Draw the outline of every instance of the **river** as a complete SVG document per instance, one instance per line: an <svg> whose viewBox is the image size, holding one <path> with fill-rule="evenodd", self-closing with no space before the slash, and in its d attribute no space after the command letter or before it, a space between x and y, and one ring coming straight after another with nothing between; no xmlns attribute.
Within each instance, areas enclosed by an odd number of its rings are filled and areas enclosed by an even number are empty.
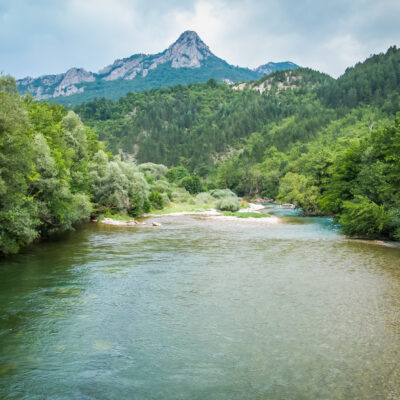
<svg viewBox="0 0 400 400"><path fill-rule="evenodd" d="M162 227L114 227L91 223L68 235L24 249L22 253L0 262L0 399L255 399L400 399L400 249L349 240L342 236L328 219L289 217L277 225L217 220L196 216L157 218Z"/></svg>

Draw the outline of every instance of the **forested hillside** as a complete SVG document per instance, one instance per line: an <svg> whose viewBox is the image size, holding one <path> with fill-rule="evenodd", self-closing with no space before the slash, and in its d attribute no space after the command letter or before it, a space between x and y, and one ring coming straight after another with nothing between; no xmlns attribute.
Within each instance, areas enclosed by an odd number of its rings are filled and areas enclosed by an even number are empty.
<svg viewBox="0 0 400 400"><path fill-rule="evenodd" d="M131 216L136 216L153 208L161 207L168 201L167 197L154 189L159 184L155 181L167 173L167 167L148 164L139 167L129 157L124 159L105 152L104 147L92 130L82 124L79 116L59 105L38 102L29 97L23 99L19 96L14 78L0 75L0 253L15 253L23 246L54 233L73 229L73 225L103 213L119 213Z"/></svg>
<svg viewBox="0 0 400 400"><path fill-rule="evenodd" d="M306 69L278 72L251 84L237 85L233 87L210 80L206 83L129 94L117 101L101 99L79 106L74 109L98 134L112 152L122 151L133 153L140 162L150 161L165 164L170 167L180 165L201 177L209 187L228 187L242 196L262 196L293 202L309 215L332 214L339 220L347 233L358 236L399 238L399 183L395 173L398 169L399 123L395 118L400 109L400 51L392 46L385 54L376 55L348 70L337 81L326 75Z"/></svg>

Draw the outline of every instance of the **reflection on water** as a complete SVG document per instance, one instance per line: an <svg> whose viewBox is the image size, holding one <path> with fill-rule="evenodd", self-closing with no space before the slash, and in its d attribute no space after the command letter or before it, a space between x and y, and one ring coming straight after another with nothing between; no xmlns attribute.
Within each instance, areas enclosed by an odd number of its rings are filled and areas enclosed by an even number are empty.
<svg viewBox="0 0 400 400"><path fill-rule="evenodd" d="M139 227L127 228L101 226L91 224L59 241L30 247L23 253L0 264L0 399L246 399L400 399L400 250L351 241L341 236L328 219L296 218L291 215L284 224L268 226L230 221L221 222L199 217L164 217L162 228Z"/></svg>

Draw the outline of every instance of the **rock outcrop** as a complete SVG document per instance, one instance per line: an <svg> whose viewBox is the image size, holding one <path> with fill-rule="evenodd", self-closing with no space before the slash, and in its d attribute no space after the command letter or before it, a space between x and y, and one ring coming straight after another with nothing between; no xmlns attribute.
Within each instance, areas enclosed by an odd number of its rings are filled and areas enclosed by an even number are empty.
<svg viewBox="0 0 400 400"><path fill-rule="evenodd" d="M292 62L287 61L285 62L277 62L279 63L270 62L266 64L260 66L254 69L254 70L262 75L268 75L276 71L281 70L291 70L299 68L300 67L296 64Z"/></svg>
<svg viewBox="0 0 400 400"><path fill-rule="evenodd" d="M36 99L41 100L61 96L68 96L72 94L83 92L83 87L78 88L76 85L83 83L96 81L93 73L89 72L82 68L71 68L66 73L55 75L49 75L34 79L35 78L28 77L18 81L18 85L19 89L24 88L24 92L30 92Z"/></svg>

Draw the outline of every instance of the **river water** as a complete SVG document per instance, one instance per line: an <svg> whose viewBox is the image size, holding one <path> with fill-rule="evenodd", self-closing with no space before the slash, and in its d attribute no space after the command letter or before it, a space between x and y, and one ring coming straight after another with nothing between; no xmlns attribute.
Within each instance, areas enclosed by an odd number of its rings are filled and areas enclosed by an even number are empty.
<svg viewBox="0 0 400 400"><path fill-rule="evenodd" d="M340 235L328 219L287 218L279 225L216 220L193 216L175 217L158 218L162 227L111 227L92 223L56 240L29 247L20 254L0 262L0 399L283 399L400 399L400 249L349 240Z"/></svg>

